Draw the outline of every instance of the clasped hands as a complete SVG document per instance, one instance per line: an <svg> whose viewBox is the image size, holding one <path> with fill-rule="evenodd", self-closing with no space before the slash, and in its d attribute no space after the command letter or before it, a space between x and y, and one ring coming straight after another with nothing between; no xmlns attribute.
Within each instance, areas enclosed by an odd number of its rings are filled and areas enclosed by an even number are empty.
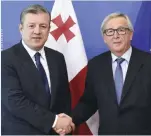
<svg viewBox="0 0 151 136"><path fill-rule="evenodd" d="M58 117L55 127L53 128L56 132L57 133L61 135L64 135L72 132L73 130L74 132L75 126L73 122L72 123L72 118L69 116L63 113L59 114L58 113Z"/></svg>

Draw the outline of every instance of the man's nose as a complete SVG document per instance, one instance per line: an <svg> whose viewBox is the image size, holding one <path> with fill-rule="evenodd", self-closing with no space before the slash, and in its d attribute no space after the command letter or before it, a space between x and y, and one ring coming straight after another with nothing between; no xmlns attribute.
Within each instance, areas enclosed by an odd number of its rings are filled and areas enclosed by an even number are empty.
<svg viewBox="0 0 151 136"><path fill-rule="evenodd" d="M34 29L34 33L36 34L40 34L40 30L41 31L39 26L36 26Z"/></svg>
<svg viewBox="0 0 151 136"><path fill-rule="evenodd" d="M113 36L114 38L118 38L119 36L118 32L116 31L115 31Z"/></svg>

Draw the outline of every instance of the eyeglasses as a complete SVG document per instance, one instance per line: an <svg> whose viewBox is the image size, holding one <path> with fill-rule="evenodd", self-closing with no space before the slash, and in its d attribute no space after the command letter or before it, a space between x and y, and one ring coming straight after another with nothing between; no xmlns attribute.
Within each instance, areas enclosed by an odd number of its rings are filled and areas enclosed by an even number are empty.
<svg viewBox="0 0 151 136"><path fill-rule="evenodd" d="M108 36L113 36L115 32L115 31L120 35L125 35L126 34L126 30L131 30L129 28L125 27L120 27L116 29L112 29L112 28L104 30L104 32L102 33L104 33Z"/></svg>

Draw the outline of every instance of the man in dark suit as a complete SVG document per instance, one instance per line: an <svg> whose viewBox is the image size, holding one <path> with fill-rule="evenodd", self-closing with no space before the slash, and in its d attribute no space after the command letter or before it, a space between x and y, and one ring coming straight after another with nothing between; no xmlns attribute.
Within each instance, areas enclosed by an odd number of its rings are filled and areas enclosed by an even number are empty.
<svg viewBox="0 0 151 136"><path fill-rule="evenodd" d="M119 13L112 13L105 18L102 24L101 29L103 37L105 42L111 50L95 57L89 61L85 89L84 93L80 100L78 104L73 111L72 116L73 122L78 125L85 121L90 117L98 110L100 116L98 134L108 134L112 135L121 134L135 134L135 135L139 134L143 135L147 134L151 134L151 54L141 51L131 46L131 42L133 34L133 27L127 15Z"/></svg>
<svg viewBox="0 0 151 136"><path fill-rule="evenodd" d="M49 12L46 9L39 5L32 5L27 8L21 13L21 17L20 19L21 23L19 27L21 34L22 38L21 42L6 50L2 52L2 73L1 71L2 79L1 83L2 85L2 110L1 114L2 120L1 129L3 135L39 135L56 134L55 130L59 128L62 129L66 129L66 132L70 131L72 125L74 126L71 119L66 119L66 117L60 117L59 114L64 113L70 115L71 109L71 101L68 80L65 61L63 55L60 53L51 49L44 47L44 45L47 40L49 32L50 26L50 20L51 20Z"/></svg>

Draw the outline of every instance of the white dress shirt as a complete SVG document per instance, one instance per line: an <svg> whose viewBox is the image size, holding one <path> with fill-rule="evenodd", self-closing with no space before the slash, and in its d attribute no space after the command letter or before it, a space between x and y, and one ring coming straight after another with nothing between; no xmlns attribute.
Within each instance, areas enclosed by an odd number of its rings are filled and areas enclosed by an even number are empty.
<svg viewBox="0 0 151 136"><path fill-rule="evenodd" d="M130 48L120 57L125 59L121 64L123 75L123 84L125 81L126 76L129 63L132 52L132 48L130 45ZM116 59L119 58L112 53L111 54L112 58L112 68L114 79L115 77L115 71L117 66L117 62Z"/></svg>
<svg viewBox="0 0 151 136"><path fill-rule="evenodd" d="M50 75L48 66L47 61L45 54L44 47L42 49L38 51L41 55L40 60L41 63L45 71L47 78L49 86L50 91L51 89L50 76L48 75ZM22 43L24 47L27 51L34 63L36 67L37 67L34 55L35 55L37 51L33 50L26 45L22 39Z"/></svg>
<svg viewBox="0 0 151 136"><path fill-rule="evenodd" d="M50 93L51 93L51 88L50 75L48 66L47 61L45 54L44 47L42 49L38 51L41 55L40 60L41 63L45 71L48 81ZM34 63L36 67L37 67L34 55L35 55L37 51L33 50L27 46L23 40L22 39L22 43L24 47L27 51ZM56 114L56 117L52 127L53 129L55 127L58 117Z"/></svg>

